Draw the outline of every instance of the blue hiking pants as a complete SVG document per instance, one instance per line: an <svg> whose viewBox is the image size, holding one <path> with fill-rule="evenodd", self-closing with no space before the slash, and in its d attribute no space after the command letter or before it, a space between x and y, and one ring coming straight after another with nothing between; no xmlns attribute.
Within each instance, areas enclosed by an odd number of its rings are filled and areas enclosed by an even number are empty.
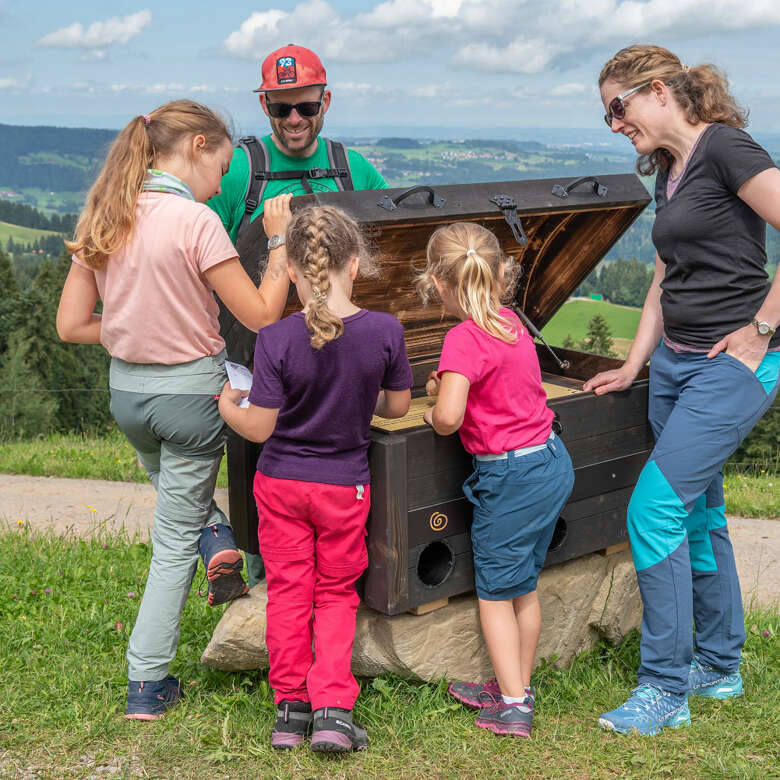
<svg viewBox="0 0 780 780"><path fill-rule="evenodd" d="M650 683L676 694L686 693L693 648L692 630L695 624L697 655L707 664L729 673L739 668L741 648L745 640L742 601L733 552L726 527L722 466L773 402L778 390L780 352L768 353L755 373L734 357L723 353L711 359L700 353L676 353L661 342L651 358L649 418L657 443L639 478L628 508L628 529L643 605L639 683Z"/></svg>

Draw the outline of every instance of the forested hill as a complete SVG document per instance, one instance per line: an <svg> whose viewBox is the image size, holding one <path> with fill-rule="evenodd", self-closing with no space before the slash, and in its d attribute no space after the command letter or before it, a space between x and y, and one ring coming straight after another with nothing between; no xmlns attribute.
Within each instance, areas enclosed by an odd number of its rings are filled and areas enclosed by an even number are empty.
<svg viewBox="0 0 780 780"><path fill-rule="evenodd" d="M21 126L0 124L0 185L17 189L35 188L58 192L79 192L88 188L94 175L95 166L103 160L110 144L116 135L116 131L84 128L65 128L45 126Z"/></svg>

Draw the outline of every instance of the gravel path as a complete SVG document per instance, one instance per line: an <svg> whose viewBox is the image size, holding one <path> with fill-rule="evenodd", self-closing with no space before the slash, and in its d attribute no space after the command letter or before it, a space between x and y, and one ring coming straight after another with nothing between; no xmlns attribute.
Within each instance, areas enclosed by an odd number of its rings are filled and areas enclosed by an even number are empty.
<svg viewBox="0 0 780 780"><path fill-rule="evenodd" d="M54 529L58 532L85 536L105 528L116 531L124 527L132 536L135 532L148 539L155 502L155 492L150 484L19 476L0 474L0 522L15 528L20 520L35 530ZM780 601L780 519L766 520L734 517L729 519L729 529L735 552L745 605L779 605ZM219 489L216 498L221 508L227 512L227 490Z"/></svg>

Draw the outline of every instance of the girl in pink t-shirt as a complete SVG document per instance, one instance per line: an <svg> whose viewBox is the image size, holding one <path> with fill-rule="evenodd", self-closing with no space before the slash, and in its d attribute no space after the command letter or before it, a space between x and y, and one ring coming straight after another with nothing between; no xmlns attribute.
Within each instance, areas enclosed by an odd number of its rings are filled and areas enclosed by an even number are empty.
<svg viewBox="0 0 780 780"><path fill-rule="evenodd" d="M232 159L232 142L224 122L206 106L180 99L130 121L117 137L89 194L73 240L65 245L74 254L57 313L57 332L64 341L103 344L112 356L110 375L111 409L118 424L132 444L158 493L152 538L153 552L146 587L128 647L129 678L126 718L155 720L180 698L180 682L168 673L177 645L181 612L188 595L200 552L209 580L209 604L220 604L244 594L248 590L241 574L243 563L225 515L215 505L213 495L227 432L214 399L225 383L225 344L219 333L217 295L242 324L254 331L280 318L289 287L284 246L271 251L268 270L259 289L251 281L218 217L204 203L220 191L220 182ZM265 203L264 226L268 235L283 234L290 216L288 195ZM98 298L102 300L102 313L94 312Z"/></svg>
<svg viewBox="0 0 780 780"><path fill-rule="evenodd" d="M437 396L436 404L425 412L425 421L443 436L459 431L464 448L474 456L474 473L464 482L463 491L474 506L471 536L481 624L496 678L485 683L454 682L449 691L461 703L481 710L475 724L501 734L530 737L535 701L530 679L542 621L535 587L560 513L571 492L574 479L571 461L562 441L551 432L553 413L548 409L534 342L514 312L499 305L504 290L512 290L513 270L511 259L505 258L495 236L486 228L470 223L456 223L435 230L427 245L427 267L416 281L423 300L436 293L447 312L462 321L446 334L438 369L429 379L429 394Z"/></svg>

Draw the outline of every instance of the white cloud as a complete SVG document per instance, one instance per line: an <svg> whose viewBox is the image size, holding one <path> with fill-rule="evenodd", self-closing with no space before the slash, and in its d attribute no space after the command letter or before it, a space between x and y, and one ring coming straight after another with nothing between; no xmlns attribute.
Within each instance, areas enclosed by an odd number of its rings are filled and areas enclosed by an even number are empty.
<svg viewBox="0 0 780 780"><path fill-rule="evenodd" d="M571 82L554 86L548 90L548 94L555 97L564 97L582 94L593 91L593 86L580 83Z"/></svg>
<svg viewBox="0 0 780 780"><path fill-rule="evenodd" d="M46 35L38 41L37 46L63 48L102 49L108 46L126 43L140 34L142 30L151 24L152 16L150 10L144 10L121 18L114 17L105 21L93 22L86 30L81 23L77 22Z"/></svg>
<svg viewBox="0 0 780 780"><path fill-rule="evenodd" d="M341 14L326 0L307 0L296 5L254 13L224 41L224 49L233 56L258 60L285 41L294 41L315 49L327 63L391 62L401 57L414 57L424 52L465 70L534 75L552 68L576 51L591 52L606 46L617 48L633 40L699 38L718 32L762 29L780 25L780 4L775 0L711 0L705 5L699 0L562 0L552 4L545 0L384 0L354 14Z"/></svg>
<svg viewBox="0 0 780 780"><path fill-rule="evenodd" d="M32 75L28 74L24 79L20 79L9 77L0 77L0 91L9 91L24 90L28 89L32 82Z"/></svg>
<svg viewBox="0 0 780 780"><path fill-rule="evenodd" d="M211 93L218 92L217 88L204 84L197 84L188 86L179 82L162 82L154 84L126 83L111 84L109 88L114 94L129 93L134 93L158 95L169 95L173 97L184 94ZM226 87L223 91L232 91Z"/></svg>

